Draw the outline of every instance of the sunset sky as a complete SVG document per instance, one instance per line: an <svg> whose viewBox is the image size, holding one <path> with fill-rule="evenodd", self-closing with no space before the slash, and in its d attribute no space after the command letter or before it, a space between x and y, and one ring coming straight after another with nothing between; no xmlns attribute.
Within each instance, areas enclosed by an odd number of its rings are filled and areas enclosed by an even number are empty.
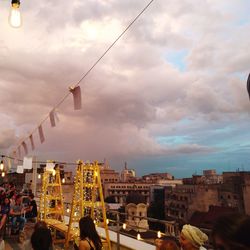
<svg viewBox="0 0 250 250"><path fill-rule="evenodd" d="M36 149L31 151L28 139L29 155L41 160L51 159L60 161L73 162L78 159L102 161L106 158L113 169L121 170L126 160L129 168L134 168L139 176L151 172L169 172L177 177L190 176L195 173L201 174L203 169L217 169L217 171L250 170L250 104L246 88L246 82L250 69L250 1L240 0L155 0L151 5L95 68L81 83L83 109L78 111L73 111L73 99L70 95L57 110L59 121L56 127L51 128L48 120L43 124L45 139L43 145L39 141L37 130L33 135ZM10 154L24 138L28 136L67 93L69 86L76 84L92 65L149 1L141 0L52 0L38 1L22 0L20 9L22 14L23 24L21 28L15 29L9 26L8 19L11 1L1 0L0 8L0 154Z"/></svg>

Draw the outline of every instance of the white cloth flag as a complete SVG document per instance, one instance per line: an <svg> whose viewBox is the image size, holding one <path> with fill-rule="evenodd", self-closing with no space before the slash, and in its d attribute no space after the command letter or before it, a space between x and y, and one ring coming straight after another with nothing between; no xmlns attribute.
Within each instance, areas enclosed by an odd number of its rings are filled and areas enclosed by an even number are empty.
<svg viewBox="0 0 250 250"><path fill-rule="evenodd" d="M55 164L50 162L47 162L46 165L46 170L49 171L53 171L55 166Z"/></svg>
<svg viewBox="0 0 250 250"><path fill-rule="evenodd" d="M33 137L32 133L30 136L29 136L32 150L36 149L35 148Z"/></svg>
<svg viewBox="0 0 250 250"><path fill-rule="evenodd" d="M76 86L78 87L72 87L71 86L70 91L73 95L74 105L74 109L76 110L80 110L82 106L81 101L81 91L80 86Z"/></svg>
<svg viewBox="0 0 250 250"><path fill-rule="evenodd" d="M28 154L28 150L27 145L23 140L22 145L24 149L24 153L27 155Z"/></svg>
<svg viewBox="0 0 250 250"><path fill-rule="evenodd" d="M51 126L54 127L56 126L55 119L55 114L54 110L52 110L49 115L50 119Z"/></svg>
<svg viewBox="0 0 250 250"><path fill-rule="evenodd" d="M17 168L16 172L22 174L24 171L23 166L17 166Z"/></svg>
<svg viewBox="0 0 250 250"><path fill-rule="evenodd" d="M40 140L40 141L42 144L45 140L44 134L43 131L42 126L41 124L38 128Z"/></svg>
<svg viewBox="0 0 250 250"><path fill-rule="evenodd" d="M23 162L23 168L26 169L32 169L32 157L24 157Z"/></svg>

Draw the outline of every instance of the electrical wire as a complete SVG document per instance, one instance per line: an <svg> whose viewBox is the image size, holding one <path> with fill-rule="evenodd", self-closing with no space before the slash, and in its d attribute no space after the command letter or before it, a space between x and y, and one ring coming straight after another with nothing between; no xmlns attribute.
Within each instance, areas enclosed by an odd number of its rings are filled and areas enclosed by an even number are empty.
<svg viewBox="0 0 250 250"><path fill-rule="evenodd" d="M90 73L96 66L105 56L114 46L121 38L131 27L138 19L148 8L154 1L155 0L151 0L137 15L129 24L123 31L112 43L97 60L93 64L86 73L84 73L80 80L75 84L73 88L75 88L80 85L80 84ZM71 93L72 92L67 92L67 93L52 109L46 116L32 132L28 136L21 140L21 142L24 142L26 140L37 131L40 126L49 118L50 114L50 112L54 111L57 108L64 102ZM14 151L16 151L20 146L21 148L21 143L19 143L19 144Z"/></svg>

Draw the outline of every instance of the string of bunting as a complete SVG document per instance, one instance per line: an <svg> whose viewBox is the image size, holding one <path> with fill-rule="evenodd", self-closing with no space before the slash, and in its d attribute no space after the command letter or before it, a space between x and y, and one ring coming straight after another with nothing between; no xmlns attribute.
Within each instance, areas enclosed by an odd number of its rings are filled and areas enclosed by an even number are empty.
<svg viewBox="0 0 250 250"><path fill-rule="evenodd" d="M155 0L151 0L139 13L129 24L124 30L114 41L90 68L74 86L69 88L69 90L65 96L63 97L59 103L55 105L49 113L40 123L29 135L29 136L21 140L21 141L17 147L12 151L13 158L17 158L17 153L19 158L21 157L21 148L23 148L24 154L25 155L29 154L28 153L28 149L27 145L25 141L26 141L28 138L31 146L31 150L35 150L34 136L33 138L34 133L38 130L39 137L40 141L41 144L45 142L45 137L42 124L49 118L51 127L55 127L56 125L56 116L57 118L56 110L66 99L71 93L73 97L74 106L74 110L80 110L82 107L81 89L79 85L84 79L95 67L103 58L110 50L120 39L144 12L152 3Z"/></svg>
<svg viewBox="0 0 250 250"><path fill-rule="evenodd" d="M80 163L76 162L74 163L70 162L52 161L43 161L33 160L33 157L24 157L23 159L15 158L11 156L4 155L0 155L2 159L2 162L4 162L4 160L8 160L7 164L9 169L11 169L11 160L13 160L13 163L17 165L17 169L21 169L19 164L22 164L22 168L25 169L32 169L32 164L37 164L48 165L48 162L54 165L56 164L63 165L72 166L76 166Z"/></svg>

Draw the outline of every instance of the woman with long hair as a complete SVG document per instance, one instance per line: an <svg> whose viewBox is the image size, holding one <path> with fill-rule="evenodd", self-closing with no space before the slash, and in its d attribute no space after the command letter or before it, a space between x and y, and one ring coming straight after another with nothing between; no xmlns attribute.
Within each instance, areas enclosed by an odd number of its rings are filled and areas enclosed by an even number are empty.
<svg viewBox="0 0 250 250"><path fill-rule="evenodd" d="M79 224L80 232L80 236L79 247L78 245L77 247L75 243L75 249L84 250L101 250L102 248L102 244L101 239L96 230L95 225L91 217L87 216L80 219Z"/></svg>

